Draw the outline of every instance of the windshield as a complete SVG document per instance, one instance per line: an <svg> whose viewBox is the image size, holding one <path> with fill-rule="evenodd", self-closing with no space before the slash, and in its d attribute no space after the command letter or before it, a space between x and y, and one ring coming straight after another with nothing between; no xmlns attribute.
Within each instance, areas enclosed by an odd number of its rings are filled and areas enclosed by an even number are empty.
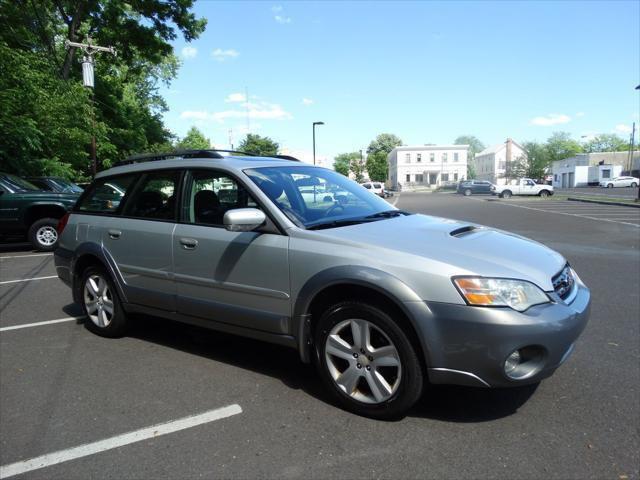
<svg viewBox="0 0 640 480"><path fill-rule="evenodd" d="M31 183L17 176L9 174L6 174L2 177L5 182L7 186L15 191L24 191L41 190Z"/></svg>
<svg viewBox="0 0 640 480"><path fill-rule="evenodd" d="M334 171L310 166L280 166L276 167L262 167L244 171L251 179L294 224L308 228L327 228L388 218L386 216L372 217L370 216L391 211L399 212L383 199L342 175Z"/></svg>
<svg viewBox="0 0 640 480"><path fill-rule="evenodd" d="M59 178L50 179L51 182L56 185L58 191L65 193L82 193L83 189L77 185L69 181Z"/></svg>

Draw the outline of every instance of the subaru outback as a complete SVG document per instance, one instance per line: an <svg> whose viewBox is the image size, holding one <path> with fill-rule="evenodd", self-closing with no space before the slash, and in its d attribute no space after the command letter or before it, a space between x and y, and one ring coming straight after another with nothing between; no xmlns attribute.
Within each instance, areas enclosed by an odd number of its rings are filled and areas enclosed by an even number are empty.
<svg viewBox="0 0 640 480"><path fill-rule="evenodd" d="M87 328L100 336L115 337L125 334L131 313L143 313L297 348L302 362L314 362L328 391L346 410L376 418L401 417L420 397L426 384L454 384L478 387L505 387L536 383L552 374L570 355L589 315L590 292L564 257L545 246L516 235L475 224L401 211L337 172L287 159L223 155L218 151L194 151L137 157L99 174L61 223L60 245L54 254L58 276L71 287L74 300L84 307ZM313 186L322 191L341 191L341 201L300 193ZM123 192L119 201L104 201L104 186Z"/></svg>

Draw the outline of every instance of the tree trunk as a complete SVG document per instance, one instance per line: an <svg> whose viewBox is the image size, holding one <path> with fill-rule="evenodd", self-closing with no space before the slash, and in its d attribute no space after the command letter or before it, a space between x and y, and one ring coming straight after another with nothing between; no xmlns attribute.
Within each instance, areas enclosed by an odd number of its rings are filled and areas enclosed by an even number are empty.
<svg viewBox="0 0 640 480"><path fill-rule="evenodd" d="M85 13L86 1L79 1L73 14L70 25L69 24L67 37L69 41L78 42L77 31ZM66 53L64 63L62 69L62 78L65 80L69 79L72 63L75 57L75 53L76 47L69 47Z"/></svg>

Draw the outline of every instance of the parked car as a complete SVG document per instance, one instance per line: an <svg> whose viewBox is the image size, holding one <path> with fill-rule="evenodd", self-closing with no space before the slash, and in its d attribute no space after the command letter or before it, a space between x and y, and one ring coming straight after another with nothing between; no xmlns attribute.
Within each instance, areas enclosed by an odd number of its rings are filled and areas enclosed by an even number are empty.
<svg viewBox="0 0 640 480"><path fill-rule="evenodd" d="M457 192L466 196L469 196L473 194L491 194L492 192L491 188L493 184L491 182L479 180L468 180L459 182L456 190Z"/></svg>
<svg viewBox="0 0 640 480"><path fill-rule="evenodd" d="M56 228L59 221L75 203L79 196L77 193L57 193L41 190L31 183L15 175L0 173L0 238L4 239L15 238L26 238L36 250L51 251L57 246L58 236Z"/></svg>
<svg viewBox="0 0 640 480"><path fill-rule="evenodd" d="M346 410L377 418L401 417L420 397L427 382L483 387L507 387L535 383L551 375L570 355L589 315L590 292L563 256L536 242L479 225L400 211L334 171L289 160L254 157L225 157L212 150L183 158L143 160L102 171L62 222L60 246L55 253L56 270L86 314L86 327L100 336L115 337L125 334L131 313L145 313L296 348L302 361L315 363L326 388ZM300 192L310 184L327 184L348 198L342 203L314 206ZM117 204L94 201L106 184L117 185L123 196ZM221 201L221 178L234 185Z"/></svg>
<svg viewBox="0 0 640 480"><path fill-rule="evenodd" d="M375 194L383 198L384 198L385 194L384 184L380 182L366 182L361 184L363 187Z"/></svg>
<svg viewBox="0 0 640 480"><path fill-rule="evenodd" d="M37 187L42 190L60 193L70 193L79 194L83 192L83 188L72 182L60 177L42 176L38 177L25 177L25 179Z"/></svg>
<svg viewBox="0 0 640 480"><path fill-rule="evenodd" d="M640 185L640 179L635 177L627 176L620 176L614 178L601 181L599 185L606 188L623 187L630 187L634 188Z"/></svg>
<svg viewBox="0 0 640 480"><path fill-rule="evenodd" d="M554 186L537 184L531 179L527 178L521 178L523 179L513 180L508 185L492 185L491 190L492 194L497 195L502 198L509 198L513 195L524 195L531 196L536 195L542 197L547 197L553 195L554 191Z"/></svg>

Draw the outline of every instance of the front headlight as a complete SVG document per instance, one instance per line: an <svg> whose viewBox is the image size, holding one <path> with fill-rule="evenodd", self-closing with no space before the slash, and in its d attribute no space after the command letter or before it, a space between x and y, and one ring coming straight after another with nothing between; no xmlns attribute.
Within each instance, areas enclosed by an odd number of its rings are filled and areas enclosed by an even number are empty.
<svg viewBox="0 0 640 480"><path fill-rule="evenodd" d="M510 279L475 277L457 277L452 280L468 304L478 306L507 306L521 312L534 305L551 302L549 298L539 287L527 281Z"/></svg>

